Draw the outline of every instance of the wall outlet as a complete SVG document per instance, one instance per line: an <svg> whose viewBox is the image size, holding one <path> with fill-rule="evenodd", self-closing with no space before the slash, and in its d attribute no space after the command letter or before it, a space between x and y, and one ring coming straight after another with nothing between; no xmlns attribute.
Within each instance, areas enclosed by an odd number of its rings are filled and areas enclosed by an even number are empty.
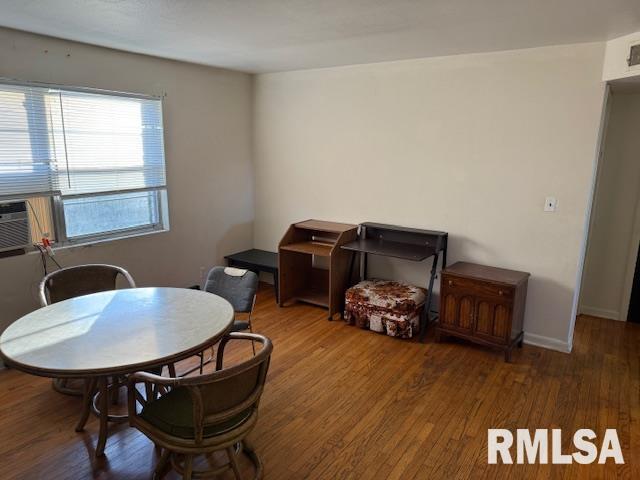
<svg viewBox="0 0 640 480"><path fill-rule="evenodd" d="M554 197L547 197L545 198L545 202L544 211L547 212L555 212L557 207L557 199Z"/></svg>

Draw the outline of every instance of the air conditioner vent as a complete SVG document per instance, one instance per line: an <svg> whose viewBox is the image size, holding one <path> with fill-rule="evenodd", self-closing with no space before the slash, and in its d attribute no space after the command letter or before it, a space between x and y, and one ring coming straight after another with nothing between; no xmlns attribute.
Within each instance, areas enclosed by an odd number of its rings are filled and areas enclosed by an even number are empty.
<svg viewBox="0 0 640 480"><path fill-rule="evenodd" d="M29 222L26 206L26 202L22 201L20 202L13 202L0 204L0 251L13 250L28 247L31 243L31 238Z"/></svg>

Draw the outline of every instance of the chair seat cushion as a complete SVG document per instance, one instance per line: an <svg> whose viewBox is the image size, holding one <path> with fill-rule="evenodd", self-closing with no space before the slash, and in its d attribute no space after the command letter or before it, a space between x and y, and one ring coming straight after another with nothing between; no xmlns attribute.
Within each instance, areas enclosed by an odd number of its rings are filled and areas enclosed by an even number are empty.
<svg viewBox="0 0 640 480"><path fill-rule="evenodd" d="M146 421L166 433L180 438L191 439L195 438L193 423L193 402L189 391L185 388L176 388L145 406L140 415ZM253 406L227 420L213 425L205 425L204 430L204 438L223 434L241 425L252 415Z"/></svg>

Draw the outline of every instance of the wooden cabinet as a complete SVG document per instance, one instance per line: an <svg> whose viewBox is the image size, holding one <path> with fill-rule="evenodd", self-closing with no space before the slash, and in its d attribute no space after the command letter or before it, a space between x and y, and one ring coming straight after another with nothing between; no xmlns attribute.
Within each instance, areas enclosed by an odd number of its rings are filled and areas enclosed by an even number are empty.
<svg viewBox="0 0 640 480"><path fill-rule="evenodd" d="M479 343L503 349L505 353L505 360L509 362L513 345L522 345L524 314L529 273L503 269L464 262L458 262L442 272L440 312L440 321L436 329L436 339L440 340L442 336L455 336Z"/></svg>

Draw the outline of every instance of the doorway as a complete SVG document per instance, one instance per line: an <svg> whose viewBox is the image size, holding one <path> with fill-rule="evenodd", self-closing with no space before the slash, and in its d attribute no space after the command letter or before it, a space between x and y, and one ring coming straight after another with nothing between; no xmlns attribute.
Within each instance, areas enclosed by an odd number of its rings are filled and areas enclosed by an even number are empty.
<svg viewBox="0 0 640 480"><path fill-rule="evenodd" d="M627 317L627 321L634 323L640 323L640 247L637 254L632 287L628 311Z"/></svg>
<svg viewBox="0 0 640 480"><path fill-rule="evenodd" d="M579 304L579 313L618 320L640 323L640 138L638 127L640 123L640 82L627 82L623 84L611 84L607 118L603 133L602 148L596 175L595 188Z"/></svg>

